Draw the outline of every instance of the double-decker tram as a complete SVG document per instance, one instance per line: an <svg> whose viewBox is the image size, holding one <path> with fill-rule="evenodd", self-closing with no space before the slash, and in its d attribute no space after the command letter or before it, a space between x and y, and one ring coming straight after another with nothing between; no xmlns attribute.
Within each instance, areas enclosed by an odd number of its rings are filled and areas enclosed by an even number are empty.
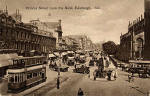
<svg viewBox="0 0 150 96"><path fill-rule="evenodd" d="M12 61L12 65L10 65L8 71L7 69L8 77L8 92L17 92L22 91L26 89L36 85L42 82L46 81L46 57L42 56L36 56L32 57L22 57L16 58L12 60L10 61Z"/></svg>

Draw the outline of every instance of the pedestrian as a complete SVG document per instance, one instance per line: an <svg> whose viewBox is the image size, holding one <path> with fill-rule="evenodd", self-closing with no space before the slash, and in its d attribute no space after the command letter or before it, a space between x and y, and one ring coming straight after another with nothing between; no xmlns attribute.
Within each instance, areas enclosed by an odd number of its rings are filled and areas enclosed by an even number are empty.
<svg viewBox="0 0 150 96"><path fill-rule="evenodd" d="M114 79L115 81L118 76L118 74L116 70L113 72L115 72L114 75Z"/></svg>
<svg viewBox="0 0 150 96"><path fill-rule="evenodd" d="M128 74L128 79L129 83L131 80L131 76L132 75Z"/></svg>
<svg viewBox="0 0 150 96"><path fill-rule="evenodd" d="M57 81L57 89L61 88L60 87L60 81L58 76Z"/></svg>
<svg viewBox="0 0 150 96"><path fill-rule="evenodd" d="M109 70L107 73L108 79L110 82L111 78L111 72L113 71Z"/></svg>
<svg viewBox="0 0 150 96"><path fill-rule="evenodd" d="M78 94L77 96L84 96L83 90L80 88L79 87Z"/></svg>
<svg viewBox="0 0 150 96"><path fill-rule="evenodd" d="M95 81L96 79L96 77L97 71L96 69L93 73L94 79Z"/></svg>

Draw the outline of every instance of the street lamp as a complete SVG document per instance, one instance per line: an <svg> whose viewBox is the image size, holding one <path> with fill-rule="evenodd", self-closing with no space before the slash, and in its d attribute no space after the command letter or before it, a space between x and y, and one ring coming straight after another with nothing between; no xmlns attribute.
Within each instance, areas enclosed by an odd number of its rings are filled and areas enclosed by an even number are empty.
<svg viewBox="0 0 150 96"><path fill-rule="evenodd" d="M58 64L59 62L58 66L58 70L56 71L58 71L57 84L57 89L59 89L60 81L60 69L62 61L61 59L63 58L61 58L62 56L61 52L62 54L61 50L62 52L62 47L59 47L59 51Z"/></svg>

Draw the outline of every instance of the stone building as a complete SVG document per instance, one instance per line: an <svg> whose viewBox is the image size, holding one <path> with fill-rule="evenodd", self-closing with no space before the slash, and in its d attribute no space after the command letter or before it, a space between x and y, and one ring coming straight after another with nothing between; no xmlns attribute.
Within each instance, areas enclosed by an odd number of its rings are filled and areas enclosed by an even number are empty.
<svg viewBox="0 0 150 96"><path fill-rule="evenodd" d="M21 16L17 11L15 16L8 15L8 11L4 12L1 11L0 16L0 43L1 41L0 48L3 49L17 49L19 54L20 53L24 52L22 53L28 52L32 50L35 50L39 52L44 54L49 52L51 50L56 48L56 38L51 35L53 34L42 33L44 32L39 32L38 27L34 25L25 23L24 24L21 20Z"/></svg>
<svg viewBox="0 0 150 96"><path fill-rule="evenodd" d="M57 50L61 50L63 46L62 35L63 33L62 29L61 20L58 20L58 22L44 22L50 30L53 30L53 35L56 39L56 48Z"/></svg>
<svg viewBox="0 0 150 96"><path fill-rule="evenodd" d="M69 35L67 36L62 37L65 39L67 45L77 46L76 47L78 48L76 49L85 50L89 50L93 49L93 44L91 40L89 40L91 39L84 35Z"/></svg>
<svg viewBox="0 0 150 96"><path fill-rule="evenodd" d="M125 34L120 36L120 45L122 49L127 49L125 50L127 54L129 54L130 59L139 59L150 60L150 50L149 52L150 48L150 0L146 0L144 1L145 5L144 16L141 15L141 16L132 22L129 22L128 28L128 32Z"/></svg>
<svg viewBox="0 0 150 96"><path fill-rule="evenodd" d="M6 73L7 67L8 69L9 64L8 60L9 60L18 56L19 55L26 56L30 56L30 52L33 52L34 49L40 56L41 54L46 55L51 51L56 49L56 39L53 35L51 31L52 30L43 30L48 27L43 26L44 28L43 29L36 25L29 23L23 23L21 19L22 19L22 17L18 10L17 10L15 14L11 15L9 15L7 10L1 10L0 13L0 77L3 77Z"/></svg>

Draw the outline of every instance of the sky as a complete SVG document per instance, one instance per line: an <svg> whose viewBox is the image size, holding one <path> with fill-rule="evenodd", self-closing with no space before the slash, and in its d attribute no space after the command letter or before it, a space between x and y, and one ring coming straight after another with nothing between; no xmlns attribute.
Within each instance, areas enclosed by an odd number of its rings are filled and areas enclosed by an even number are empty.
<svg viewBox="0 0 150 96"><path fill-rule="evenodd" d="M44 22L44 21L49 22L57 21L61 18L62 22L63 35L77 35L81 34L82 35L86 35L91 38L91 40L95 43L97 43L101 41L109 41L109 40L113 41L118 44L120 40L120 35L126 33L128 30L128 24L130 20L131 22L136 19L144 13L144 0L0 0L0 9L5 9L6 4L8 8L8 11L10 14L15 13L15 9L19 9L21 14L23 18L23 22L29 22L30 20L37 19L37 18ZM75 9L75 7L80 7L80 9Z"/></svg>

